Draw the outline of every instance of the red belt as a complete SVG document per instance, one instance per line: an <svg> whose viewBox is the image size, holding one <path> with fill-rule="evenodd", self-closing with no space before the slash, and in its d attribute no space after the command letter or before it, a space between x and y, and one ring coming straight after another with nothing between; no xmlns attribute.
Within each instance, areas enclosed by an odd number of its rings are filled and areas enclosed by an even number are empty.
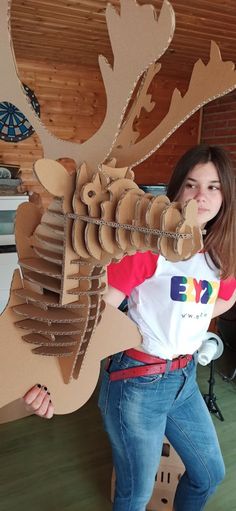
<svg viewBox="0 0 236 511"><path fill-rule="evenodd" d="M147 365L138 366L116 371L110 373L110 380L114 381L142 376L161 374L165 373L167 365L167 360L157 357L148 354L134 349L130 349L123 352L129 357L147 364ZM182 355L172 360L169 370L172 371L184 368L191 361L193 357L192 355Z"/></svg>

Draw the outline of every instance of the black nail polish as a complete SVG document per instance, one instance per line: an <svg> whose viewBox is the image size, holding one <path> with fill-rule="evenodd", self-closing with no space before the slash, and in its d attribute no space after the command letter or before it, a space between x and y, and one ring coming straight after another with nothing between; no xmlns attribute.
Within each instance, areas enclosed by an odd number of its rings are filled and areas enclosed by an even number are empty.
<svg viewBox="0 0 236 511"><path fill-rule="evenodd" d="M47 391L47 387L44 386L43 388L46 392Z"/></svg>
<svg viewBox="0 0 236 511"><path fill-rule="evenodd" d="M47 394L50 395L50 393L51 392L47 391Z"/></svg>
<svg viewBox="0 0 236 511"><path fill-rule="evenodd" d="M37 387L40 388L42 387L41 384L37 384Z"/></svg>

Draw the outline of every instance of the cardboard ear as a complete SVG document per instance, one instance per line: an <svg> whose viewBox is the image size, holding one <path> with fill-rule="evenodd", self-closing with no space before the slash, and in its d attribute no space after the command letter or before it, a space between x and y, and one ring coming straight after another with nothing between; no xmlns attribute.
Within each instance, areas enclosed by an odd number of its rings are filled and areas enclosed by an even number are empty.
<svg viewBox="0 0 236 511"><path fill-rule="evenodd" d="M69 173L65 168L65 167L58 162L50 159L40 159L35 162L34 167L34 172L38 180L45 189L51 194L55 197L58 197L62 199L62 209L64 213L72 212L72 199L75 187L76 173Z"/></svg>
<svg viewBox="0 0 236 511"><path fill-rule="evenodd" d="M70 190L75 178L73 174L69 174L65 167L58 162L50 159L40 159L35 162L34 167L34 172L38 180L47 191L54 196L59 197L66 197Z"/></svg>

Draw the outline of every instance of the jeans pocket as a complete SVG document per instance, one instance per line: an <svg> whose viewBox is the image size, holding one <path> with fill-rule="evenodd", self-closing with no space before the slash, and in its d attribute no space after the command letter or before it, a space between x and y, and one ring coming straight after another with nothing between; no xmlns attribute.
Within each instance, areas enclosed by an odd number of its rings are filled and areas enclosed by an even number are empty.
<svg viewBox="0 0 236 511"><path fill-rule="evenodd" d="M152 385L156 384L162 379L163 375L164 374L153 374L155 375L150 375L140 376L132 378L126 380L126 385L128 384L131 386L139 387L143 387Z"/></svg>
<svg viewBox="0 0 236 511"><path fill-rule="evenodd" d="M104 370L101 383L98 401L98 406L103 416L106 414L107 410L109 394L110 383L109 374L106 370Z"/></svg>

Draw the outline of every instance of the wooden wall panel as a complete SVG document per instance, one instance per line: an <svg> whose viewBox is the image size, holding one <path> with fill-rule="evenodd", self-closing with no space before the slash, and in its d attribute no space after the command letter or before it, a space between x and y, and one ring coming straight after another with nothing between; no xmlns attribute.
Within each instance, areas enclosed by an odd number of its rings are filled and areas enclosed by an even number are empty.
<svg viewBox="0 0 236 511"><path fill-rule="evenodd" d="M202 142L212 145L219 145L225 148L230 154L236 174L236 91L234 91L222 98L217 99L210 104L205 106L203 111L202 132Z"/></svg>
<svg viewBox="0 0 236 511"><path fill-rule="evenodd" d="M56 62L72 63L96 68L98 55L103 54L112 62L113 58L105 18L106 0L13 0L11 9L12 35L17 59L22 58L33 59ZM193 0L189 1L179 0L171 0L171 4L175 12L176 20L176 28L173 39L168 49L161 59L165 72L174 76L189 77L193 64L201 57L205 63L209 60L210 41L214 40L221 48L223 59L236 62L235 27L236 11L236 0ZM137 4L152 4L155 8L158 16L164 0L137 0ZM119 11L120 0L109 0L111 4Z"/></svg>
<svg viewBox="0 0 236 511"><path fill-rule="evenodd" d="M106 102L104 89L100 74L97 70L62 64L53 65L36 61L22 60L18 62L20 79L34 91L39 101L41 110L41 118L49 130L58 137L67 140L81 142L92 136L102 123L105 114ZM153 156L136 168L137 183L147 183L168 182L171 171L179 156L198 141L200 113L197 113L172 135L167 141ZM16 144L0 141L0 162L20 165L25 189L32 193L43 194L44 206L48 201L48 197L35 180L32 171L33 162L43 156L40 141L35 133L29 138ZM161 76L152 87L153 98L157 101L155 109L149 114L145 113L137 124L140 128L142 135L152 130L160 121L167 111L172 91L176 85L184 93L187 85L184 80L173 81L173 79Z"/></svg>

